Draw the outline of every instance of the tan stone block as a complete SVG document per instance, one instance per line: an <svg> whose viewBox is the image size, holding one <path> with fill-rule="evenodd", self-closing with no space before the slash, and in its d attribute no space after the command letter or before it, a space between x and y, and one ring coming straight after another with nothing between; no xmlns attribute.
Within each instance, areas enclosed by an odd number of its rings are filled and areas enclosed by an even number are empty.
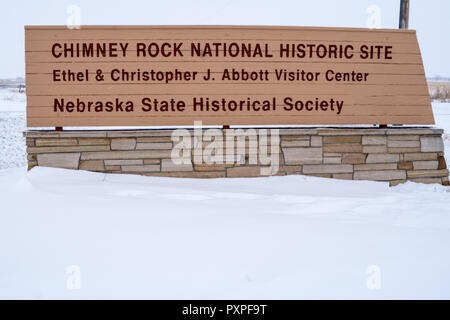
<svg viewBox="0 0 450 320"><path fill-rule="evenodd" d="M79 169L81 170L96 171L104 171L105 169L104 165L103 160L88 160L86 161L80 161Z"/></svg>
<svg viewBox="0 0 450 320"><path fill-rule="evenodd" d="M439 165L439 162L436 160L430 160L428 161L415 161L413 162L413 166L414 170L429 169L433 170L437 170ZM412 169L411 167L410 169Z"/></svg>
<svg viewBox="0 0 450 320"><path fill-rule="evenodd" d="M355 171L354 175L354 179L357 180L368 180L381 181L398 180L402 180L406 179L406 171L400 170L385 170L381 171Z"/></svg>
<svg viewBox="0 0 450 320"><path fill-rule="evenodd" d="M186 164L176 164L171 160L173 159L162 159L161 166L161 170L162 172L173 171L193 171L193 168L192 163Z"/></svg>
<svg viewBox="0 0 450 320"><path fill-rule="evenodd" d="M119 165L108 165L104 167L106 168L105 169L111 173L116 173L120 172L121 168L121 166Z"/></svg>
<svg viewBox="0 0 450 320"><path fill-rule="evenodd" d="M128 138L149 137L157 137L162 136L171 137L172 134L174 130L170 129L164 130L156 130L150 129L152 130L144 130L122 131L108 131L107 133L107 137L112 138ZM192 135L193 131L194 130L188 130Z"/></svg>
<svg viewBox="0 0 450 320"><path fill-rule="evenodd" d="M74 169L78 169L79 162L80 158L80 153L51 153L47 154L38 154L37 156L38 166L51 167L61 168Z"/></svg>
<svg viewBox="0 0 450 320"><path fill-rule="evenodd" d="M74 152L95 151L104 151L109 150L109 146L54 146L52 147L50 146L46 147L28 147L27 150L28 153L59 153Z"/></svg>
<svg viewBox="0 0 450 320"><path fill-rule="evenodd" d="M285 164L305 164L322 163L322 148L316 148L310 147L312 148L282 148L285 160Z"/></svg>
<svg viewBox="0 0 450 320"><path fill-rule="evenodd" d="M420 152L443 152L444 150L443 139L439 136L430 136L432 137L426 136L421 136L420 139L421 148Z"/></svg>
<svg viewBox="0 0 450 320"><path fill-rule="evenodd" d="M229 177L257 177L262 176L261 171L262 167L258 166L238 166L240 167L235 167L227 168L226 171L226 176Z"/></svg>
<svg viewBox="0 0 450 320"><path fill-rule="evenodd" d="M379 145L364 145L362 151L364 153L388 153L387 146Z"/></svg>
<svg viewBox="0 0 450 320"><path fill-rule="evenodd" d="M321 136L311 136L311 146L314 147L321 147L323 144L323 137Z"/></svg>
<svg viewBox="0 0 450 320"><path fill-rule="evenodd" d="M418 140L388 140L388 147L393 148L420 148L420 141ZM417 151L420 152L420 150Z"/></svg>
<svg viewBox="0 0 450 320"><path fill-rule="evenodd" d="M362 144L365 145L386 145L386 136L382 135L383 136L377 136L373 135L375 136L362 136Z"/></svg>
<svg viewBox="0 0 450 320"><path fill-rule="evenodd" d="M271 161L278 161L278 163L282 164L283 162L280 154L278 154L268 155L267 158L263 158L258 155L258 156L250 154L249 156L248 154L243 157L240 155L236 155L233 165L235 166L239 164L246 164L251 166L258 165L269 165ZM225 155L223 159L226 164L226 159ZM212 160L211 160L207 162L212 162Z"/></svg>
<svg viewBox="0 0 450 320"><path fill-rule="evenodd" d="M158 142L140 143L138 142L136 145L136 150L151 150L168 149L172 149L172 143L170 142L163 142L165 143Z"/></svg>
<svg viewBox="0 0 450 320"><path fill-rule="evenodd" d="M399 155L397 154L368 154L366 161L367 164L372 163L381 163L398 162L399 160Z"/></svg>
<svg viewBox="0 0 450 320"><path fill-rule="evenodd" d="M323 159L323 163L326 164L340 164L341 162L341 157L324 157Z"/></svg>
<svg viewBox="0 0 450 320"><path fill-rule="evenodd" d="M304 173L301 175L310 176L325 178L332 178L333 176L332 174L326 173L312 173L304 174Z"/></svg>
<svg viewBox="0 0 450 320"><path fill-rule="evenodd" d="M281 147L307 147L310 145L310 141L308 140L288 140L286 141L281 141Z"/></svg>
<svg viewBox="0 0 450 320"><path fill-rule="evenodd" d="M321 164L317 165L304 165L303 168L303 173L307 174L312 173L352 173L353 171L353 166L349 164Z"/></svg>
<svg viewBox="0 0 450 320"><path fill-rule="evenodd" d="M284 137L286 135L315 135L317 134L319 130L313 129L280 129L279 132L280 135Z"/></svg>
<svg viewBox="0 0 450 320"><path fill-rule="evenodd" d="M405 153L404 155L404 159L405 161L420 160L437 160L437 153Z"/></svg>
<svg viewBox="0 0 450 320"><path fill-rule="evenodd" d="M420 152L420 148L406 148L398 147L394 147L392 148L388 148L388 153L409 153Z"/></svg>
<svg viewBox="0 0 450 320"><path fill-rule="evenodd" d="M97 152L83 152L81 156L81 160L90 160L103 159L107 160L126 159L134 159L157 158L170 158L171 154L171 150L155 150L153 151L119 151Z"/></svg>
<svg viewBox="0 0 450 320"><path fill-rule="evenodd" d="M194 169L197 171L222 171L226 169L228 167L232 166L232 164L216 164L218 163L211 164L207 164L203 163L201 164L194 164Z"/></svg>
<svg viewBox="0 0 450 320"><path fill-rule="evenodd" d="M394 129L390 129L386 130L388 135L408 135L427 134L440 134L444 131L442 129L426 128L392 128Z"/></svg>
<svg viewBox="0 0 450 320"><path fill-rule="evenodd" d="M342 157L342 163L355 164L359 164L364 163L366 158L366 154L362 153L344 153Z"/></svg>
<svg viewBox="0 0 450 320"><path fill-rule="evenodd" d="M327 136L323 137L323 144L336 144L355 143L360 144L362 139L361 140L361 135L338 135L334 136Z"/></svg>
<svg viewBox="0 0 450 320"><path fill-rule="evenodd" d="M105 165L108 166L114 166L119 165L117 166L124 165L141 165L143 164L143 160L141 159L134 159L130 160L104 160ZM155 160L158 162L159 164L159 160Z"/></svg>
<svg viewBox="0 0 450 320"><path fill-rule="evenodd" d="M391 135L389 136L388 137L388 141L392 141L397 140L395 141L406 140L416 140L418 141L420 136L418 135Z"/></svg>
<svg viewBox="0 0 450 320"><path fill-rule="evenodd" d="M342 153L334 153L327 152L323 153L323 156L326 157L341 157L342 155Z"/></svg>
<svg viewBox="0 0 450 320"><path fill-rule="evenodd" d="M134 138L113 138L115 139L111 139L111 150L134 150L136 146L136 139Z"/></svg>
<svg viewBox="0 0 450 320"><path fill-rule="evenodd" d="M171 177L178 178L224 178L226 173L224 172L226 171L216 171L200 172L189 171L185 172L143 172L142 175L149 176Z"/></svg>
<svg viewBox="0 0 450 320"><path fill-rule="evenodd" d="M172 142L172 138L169 136L167 137L138 137L137 140L138 144L140 142L148 143L157 142Z"/></svg>
<svg viewBox="0 0 450 320"><path fill-rule="evenodd" d="M353 174L351 173L340 173L336 174L333 174L332 177L333 178L347 180L353 180Z"/></svg>
<svg viewBox="0 0 450 320"><path fill-rule="evenodd" d="M33 138L26 138L26 146L35 146L35 139Z"/></svg>
<svg viewBox="0 0 450 320"><path fill-rule="evenodd" d="M71 146L76 145L78 144L77 139L73 138L37 138L35 141L35 146L39 147L44 146Z"/></svg>
<svg viewBox="0 0 450 320"><path fill-rule="evenodd" d="M412 178L431 177L444 177L448 176L448 171L447 169L444 169L440 170L420 170L408 171L408 178Z"/></svg>
<svg viewBox="0 0 450 320"><path fill-rule="evenodd" d="M385 135L386 133L386 129L382 129L376 128L378 129L357 128L349 129L339 128L336 128L332 129L319 129L317 134L325 136L328 135L334 136L339 135L339 136L346 135Z"/></svg>
<svg viewBox="0 0 450 320"><path fill-rule="evenodd" d="M23 136L24 136L27 138L55 138L60 137L59 132L55 131L36 131L28 130L23 132ZM79 131L81 132L83 132L84 131ZM79 132L78 131L74 131L77 132Z"/></svg>
<svg viewBox="0 0 450 320"><path fill-rule="evenodd" d="M365 171L374 170L393 170L397 169L397 163L376 163L372 164L355 164L354 166L354 170L356 171L360 171L367 170Z"/></svg>
<svg viewBox="0 0 450 320"><path fill-rule="evenodd" d="M226 136L220 135L204 135L200 138L204 145L212 142L214 141L222 143L225 143L227 139L226 140ZM243 135L236 135L238 136L230 135L229 140L236 142L242 139L242 140L247 143L251 140L257 141L257 135L249 137L243 137Z"/></svg>
<svg viewBox="0 0 450 320"><path fill-rule="evenodd" d="M161 161L160 159L144 159L143 162L145 164L157 164L159 165Z"/></svg>
<svg viewBox="0 0 450 320"><path fill-rule="evenodd" d="M302 171L302 166L300 165L284 165L279 168L279 172L283 172L291 174L294 173L301 173Z"/></svg>
<svg viewBox="0 0 450 320"><path fill-rule="evenodd" d="M259 154L260 151L256 148L238 148L234 147L234 149L230 148L229 151L230 149L231 154ZM209 154L213 155L217 154L216 153L215 147L210 149L202 149L203 154ZM222 150L222 154L225 155L227 154L228 148L227 150L225 146ZM272 154L270 147L267 150L268 154ZM274 150L273 154L275 154L279 153L279 150Z"/></svg>
<svg viewBox="0 0 450 320"><path fill-rule="evenodd" d="M37 162L36 161L32 161L28 163L27 171L28 171L37 166Z"/></svg>
<svg viewBox="0 0 450 320"><path fill-rule="evenodd" d="M326 152L345 152L349 153L354 152L362 152L362 146L363 145L359 144L345 143L347 144L325 144L323 147L323 151Z"/></svg>
<svg viewBox="0 0 450 320"><path fill-rule="evenodd" d="M446 161L444 156L438 156L438 169L445 169L447 168Z"/></svg>
<svg viewBox="0 0 450 320"><path fill-rule="evenodd" d="M282 135L281 137L281 141L296 140L303 140L310 141L311 136L307 135L285 135L287 136Z"/></svg>
<svg viewBox="0 0 450 320"><path fill-rule="evenodd" d="M109 145L110 143L110 139L104 138L78 138L78 144L81 145Z"/></svg>
<svg viewBox="0 0 450 320"><path fill-rule="evenodd" d="M79 130L75 130L73 131L67 131L53 132L55 133L57 137L64 138L79 138L83 137L96 138L106 138L106 131L92 131L82 130L84 131Z"/></svg>
<svg viewBox="0 0 450 320"><path fill-rule="evenodd" d="M413 168L413 163L411 162L398 162L397 167L398 169L407 170L412 170Z"/></svg>
<svg viewBox="0 0 450 320"><path fill-rule="evenodd" d="M122 168L122 172L159 172L160 170L160 165L122 165L121 168Z"/></svg>

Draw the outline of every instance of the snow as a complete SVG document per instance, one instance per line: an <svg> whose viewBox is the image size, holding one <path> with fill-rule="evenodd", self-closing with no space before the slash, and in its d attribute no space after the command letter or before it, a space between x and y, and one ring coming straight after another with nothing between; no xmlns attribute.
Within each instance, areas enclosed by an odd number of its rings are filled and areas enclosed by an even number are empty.
<svg viewBox="0 0 450 320"><path fill-rule="evenodd" d="M20 92L18 88L0 88L0 99L1 103L0 108L0 112L25 112L26 104L26 95L24 89L20 90Z"/></svg>
<svg viewBox="0 0 450 320"><path fill-rule="evenodd" d="M302 176L220 179L189 179L117 175L39 167L27 172L25 166L24 142L21 133L25 126L24 108L0 112L0 202L0 298L59 299L125 298L226 299L334 298L387 299L450 298L450 230L449 187L409 183L390 188L382 182L336 180ZM446 130L446 156L449 164L450 104L432 103L438 126ZM80 288L72 288L74 276L73 269L79 270Z"/></svg>
<svg viewBox="0 0 450 320"><path fill-rule="evenodd" d="M0 190L3 210L0 219L0 298L188 298L192 299L233 298L450 298L449 256L450 230L449 189L443 186L408 183L391 189L384 183L364 181L343 181L301 176L293 176L247 179L178 179L104 174L37 167L26 174L24 167L0 171ZM68 290L66 286L66 268L72 265L80 267L81 285L80 290ZM381 270L381 289L372 291L367 288L367 268L374 265Z"/></svg>
<svg viewBox="0 0 450 320"><path fill-rule="evenodd" d="M444 135L443 135L445 151L444 152L446 159L447 164L450 164L450 103L436 102L432 103L433 108L433 112L435 117L436 127L444 129Z"/></svg>
<svg viewBox="0 0 450 320"><path fill-rule="evenodd" d="M20 93L17 89L5 88L0 88L0 169L19 167L27 165L25 139L21 133L26 129L26 118L25 114L26 96L24 92Z"/></svg>

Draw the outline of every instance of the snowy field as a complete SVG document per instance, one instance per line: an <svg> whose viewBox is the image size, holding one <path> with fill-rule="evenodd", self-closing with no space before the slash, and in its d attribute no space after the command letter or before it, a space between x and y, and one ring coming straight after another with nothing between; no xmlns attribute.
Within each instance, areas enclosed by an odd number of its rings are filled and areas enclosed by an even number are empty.
<svg viewBox="0 0 450 320"><path fill-rule="evenodd" d="M26 173L25 149L22 134L25 125L24 96L17 93L0 104L0 198L0 298L60 299L83 298L184 298L188 299L333 298L389 299L394 298L450 298L450 187L408 183L391 188L385 183L378 182L337 180L298 176L240 179L179 179L105 174L38 167ZM449 164L450 104L433 103L437 126L446 129L446 157ZM0 99L11 94L1 91Z"/></svg>
<svg viewBox="0 0 450 320"><path fill-rule="evenodd" d="M26 127L26 118L25 113L26 101L26 97L25 93L19 93L17 89L10 89L0 88L0 169L3 169L24 166L27 164L26 157L26 153L25 140L22 133Z"/></svg>

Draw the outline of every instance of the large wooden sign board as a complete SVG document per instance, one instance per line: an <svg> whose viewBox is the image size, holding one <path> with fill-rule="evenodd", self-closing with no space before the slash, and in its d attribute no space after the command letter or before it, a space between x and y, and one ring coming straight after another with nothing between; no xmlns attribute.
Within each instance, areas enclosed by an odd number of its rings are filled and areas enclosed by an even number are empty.
<svg viewBox="0 0 450 320"><path fill-rule="evenodd" d="M377 30L341 28L223 26L83 26L79 29L71 29L61 26L26 26L26 46L27 125L31 127L44 126L131 126L192 125L195 120L202 120L204 125L375 124L433 124L434 122L422 60L415 30Z"/></svg>

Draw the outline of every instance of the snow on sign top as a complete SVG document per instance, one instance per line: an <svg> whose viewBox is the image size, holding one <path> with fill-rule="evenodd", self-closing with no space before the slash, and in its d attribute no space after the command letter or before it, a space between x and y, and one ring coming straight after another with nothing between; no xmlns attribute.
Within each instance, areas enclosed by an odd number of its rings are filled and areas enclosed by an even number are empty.
<svg viewBox="0 0 450 320"><path fill-rule="evenodd" d="M240 26L83 26L79 29L71 29L61 26L26 26L26 48L27 123L29 127L48 126L130 126L193 125L195 120L202 120L204 125L389 124L433 124L434 120L420 52L415 31L376 29Z"/></svg>

